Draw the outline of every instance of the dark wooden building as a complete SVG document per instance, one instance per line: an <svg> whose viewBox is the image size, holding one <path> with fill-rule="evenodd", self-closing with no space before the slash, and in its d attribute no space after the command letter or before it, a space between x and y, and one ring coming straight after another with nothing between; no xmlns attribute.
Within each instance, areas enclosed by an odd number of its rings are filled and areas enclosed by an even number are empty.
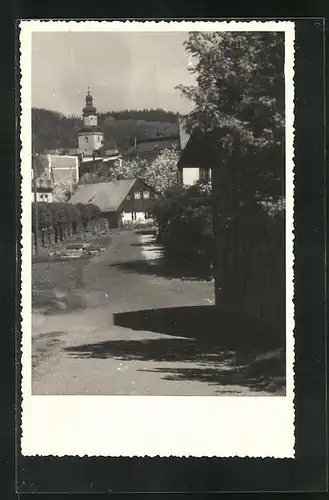
<svg viewBox="0 0 329 500"><path fill-rule="evenodd" d="M102 214L102 218L108 222L109 227L113 228L138 223L142 224L149 220L151 216L151 210L154 200L158 198L158 194L154 189L139 178L133 178L135 179L121 180L91 184L80 184L69 202L77 205L79 203L86 204L90 203L98 206Z"/></svg>

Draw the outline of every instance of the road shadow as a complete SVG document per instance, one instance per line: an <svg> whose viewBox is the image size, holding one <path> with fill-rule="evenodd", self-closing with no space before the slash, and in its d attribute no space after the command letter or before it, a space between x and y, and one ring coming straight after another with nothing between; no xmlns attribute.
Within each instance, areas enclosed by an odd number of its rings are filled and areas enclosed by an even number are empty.
<svg viewBox="0 0 329 500"><path fill-rule="evenodd" d="M145 310L114 314L114 324L131 330L162 334L160 338L137 338L133 340L115 340L66 348L72 356L103 359L112 358L129 361L150 361L162 363L188 362L198 364L194 367L183 367L161 366L148 371L162 373L165 380L192 380L220 386L233 385L251 388L255 391L266 391L275 395L283 395L285 390L285 333L268 328L257 321L224 313L213 306L193 306L183 307Z"/></svg>
<svg viewBox="0 0 329 500"><path fill-rule="evenodd" d="M139 235L149 235L156 236L156 229L152 228L148 228L150 229L145 228L145 229L134 230L135 233Z"/></svg>
<svg viewBox="0 0 329 500"><path fill-rule="evenodd" d="M121 262L110 264L111 267L116 267L123 272L162 277L168 279L179 279L183 281L212 281L213 277L211 268L201 261L189 261L188 259L182 260L174 260L164 254L154 258L150 258L149 260L141 259L131 261ZM154 249L150 249L150 252L156 251L161 252L161 248L154 247Z"/></svg>

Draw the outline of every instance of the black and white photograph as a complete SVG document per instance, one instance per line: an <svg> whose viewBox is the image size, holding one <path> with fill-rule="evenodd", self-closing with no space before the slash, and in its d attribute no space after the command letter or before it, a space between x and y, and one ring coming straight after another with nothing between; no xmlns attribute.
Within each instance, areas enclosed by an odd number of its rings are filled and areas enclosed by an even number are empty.
<svg viewBox="0 0 329 500"><path fill-rule="evenodd" d="M215 23L153 23L28 21L21 23L21 118L22 226L22 285L23 335L22 346L23 446L28 454L62 454L78 454L137 455L147 433L150 444L139 451L141 455L179 455L177 441L182 437L181 454L209 454L215 455L213 443L206 443L207 427L219 421L219 456L293 456L293 122L293 46L294 26L293 22ZM102 433L86 451L77 436L91 416L97 414L96 429L113 417L110 434L139 433L135 443L121 453L119 439L106 454ZM44 438L50 421L39 423L46 414L58 425L47 445ZM260 431L256 442L243 441L248 424ZM204 428L193 444L188 439L195 422ZM155 417L169 426L167 435L154 421ZM156 454L156 443L163 431L163 448ZM265 429L271 419L275 424L264 440ZM105 403L110 407L104 414L99 405ZM72 451L66 437L73 434ZM226 434L229 445L222 444Z"/></svg>

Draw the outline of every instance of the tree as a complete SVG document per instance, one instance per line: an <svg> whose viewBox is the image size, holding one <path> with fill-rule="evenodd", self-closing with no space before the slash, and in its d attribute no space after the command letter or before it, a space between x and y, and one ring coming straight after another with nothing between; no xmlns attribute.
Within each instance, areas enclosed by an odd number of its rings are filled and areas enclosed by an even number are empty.
<svg viewBox="0 0 329 500"><path fill-rule="evenodd" d="M108 182L116 180L125 179L140 178L153 187L161 194L168 188L177 182L177 177L178 171L177 166L179 155L178 149L165 149L150 163L145 159L139 157L131 158L123 158L120 162L116 162L114 167L108 168L106 171L102 170L92 173L87 173L80 179L80 183L89 183Z"/></svg>
<svg viewBox="0 0 329 500"><path fill-rule="evenodd" d="M67 218L68 225L67 225L69 236L72 231L74 234L77 232L79 225L81 221L81 214L77 206L73 204L67 203L66 202L65 207Z"/></svg>
<svg viewBox="0 0 329 500"><path fill-rule="evenodd" d="M115 164L115 168L110 170L108 176L110 181L111 180L130 179L139 177L140 178L144 178L145 174L148 164L146 160L138 157L136 158L125 158Z"/></svg>
<svg viewBox="0 0 329 500"><path fill-rule="evenodd" d="M37 202L38 217L39 223L39 229L41 236L42 247L45 245L45 238L44 238L46 231L48 234L48 242L49 240L49 231L53 223L52 214L48 204L44 202ZM32 201L32 232L34 233L36 229L35 226L35 205Z"/></svg>
<svg viewBox="0 0 329 500"><path fill-rule="evenodd" d="M197 85L188 87L178 86L184 96L193 101L195 107L186 121L190 130L197 128L208 131L206 140L213 151L214 156L221 165L236 165L236 161L247 160L237 176L248 175L248 182L238 187L244 189L243 198L262 199L268 196L281 197L284 193L284 73L283 69L284 59L284 33L276 32L232 33L228 32L200 33L195 32L190 34L185 46L188 52L194 54L197 64L190 70L197 75ZM227 177L232 178L232 173L228 170Z"/></svg>
<svg viewBox="0 0 329 500"><path fill-rule="evenodd" d="M64 228L67 227L69 220L65 202L63 203L59 202L49 203L49 209L52 215L53 226L55 237L55 243L58 243L58 241L63 241L64 237Z"/></svg>
<svg viewBox="0 0 329 500"><path fill-rule="evenodd" d="M151 164L147 166L143 178L148 184L154 187L158 191L162 193L168 188L173 185L177 183L178 170L177 165L179 157L179 151L175 148L173 149L165 149L153 160Z"/></svg>
<svg viewBox="0 0 329 500"><path fill-rule="evenodd" d="M216 301L226 307L241 311L251 311L260 317L284 318L284 209L285 173L285 154L284 143L285 129L284 112L285 108L284 69L284 34L279 32L223 32L201 33L190 33L185 46L188 52L194 55L196 63L192 70L196 75L196 86L188 87L178 86L183 95L193 102L194 108L187 120L189 131L200 130L204 138L204 151L212 170L213 193L216 198L216 208L214 220L217 237L216 264Z"/></svg>
<svg viewBox="0 0 329 500"><path fill-rule="evenodd" d="M62 181L54 186L53 193L53 201L56 202L61 202L63 203L68 202L75 190L77 185L77 183L72 180L73 181Z"/></svg>
<svg viewBox="0 0 329 500"><path fill-rule="evenodd" d="M84 230L88 228L89 223L96 220L99 218L101 213L99 207L95 205L90 203L85 205L85 204L78 203L76 206L79 211Z"/></svg>

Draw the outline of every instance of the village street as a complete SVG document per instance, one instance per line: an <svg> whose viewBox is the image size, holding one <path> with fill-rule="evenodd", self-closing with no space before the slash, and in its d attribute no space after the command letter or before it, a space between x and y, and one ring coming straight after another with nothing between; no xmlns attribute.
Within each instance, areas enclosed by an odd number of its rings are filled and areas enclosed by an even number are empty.
<svg viewBox="0 0 329 500"><path fill-rule="evenodd" d="M156 245L153 235L126 231L114 233L106 251L83 262L58 262L57 266L69 265L81 267L81 275L74 289L61 289L58 285L51 290L55 310L45 310L34 304L32 323L32 394L171 395L268 395L281 391L258 383L257 376L246 377L241 361L237 361L234 351L227 343L216 326L210 331L209 313L213 310L214 282L201 275L191 276L167 265L160 246Z"/></svg>

